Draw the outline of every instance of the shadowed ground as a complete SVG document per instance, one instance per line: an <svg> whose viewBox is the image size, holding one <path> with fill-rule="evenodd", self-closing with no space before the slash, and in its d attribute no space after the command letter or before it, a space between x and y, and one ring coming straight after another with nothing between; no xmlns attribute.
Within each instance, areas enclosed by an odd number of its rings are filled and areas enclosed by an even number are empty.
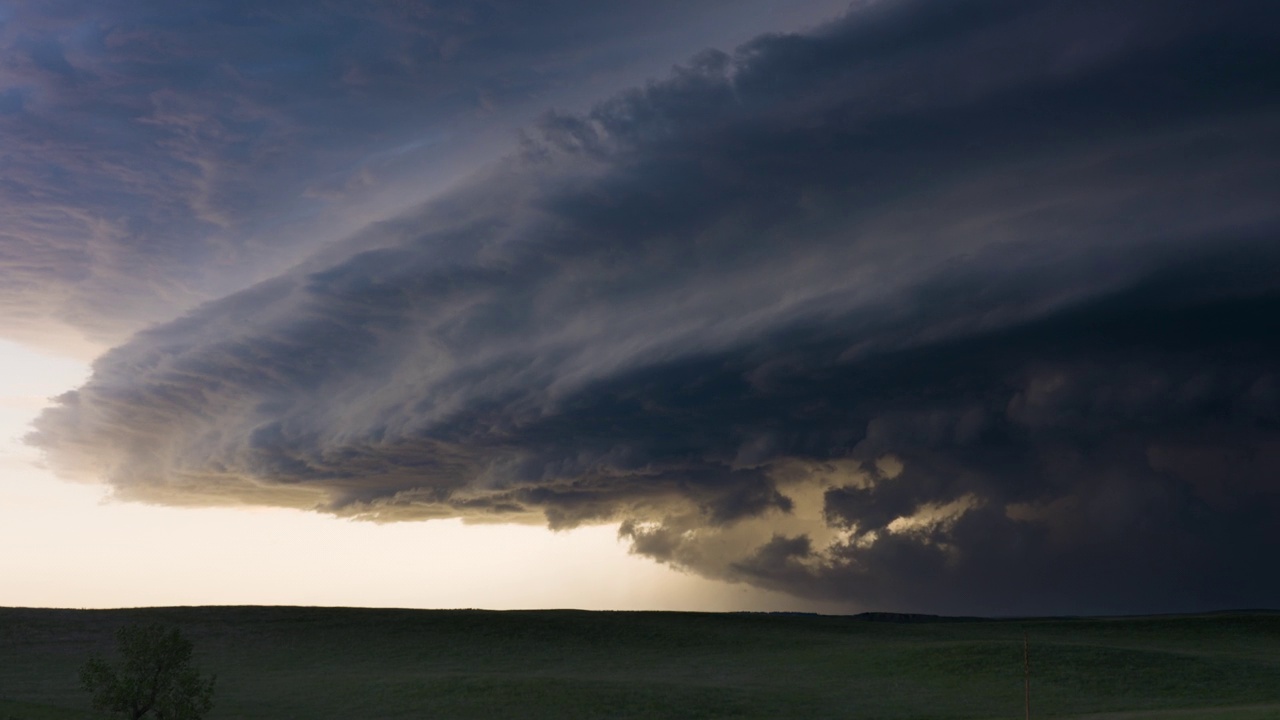
<svg viewBox="0 0 1280 720"><path fill-rule="evenodd" d="M197 665L219 675L213 718L639 718L666 717L731 718L1022 718L1022 632L1031 638L1033 716L1125 720L1204 718L1247 720L1280 717L1280 613L1259 613L1157 618L964 621L895 616L849 617L794 615L553 611L505 612L246 607L96 611L0 609L0 720L87 718L88 696L78 689L77 669L92 652L113 653L113 631L123 623L156 621L177 625L195 642Z"/></svg>

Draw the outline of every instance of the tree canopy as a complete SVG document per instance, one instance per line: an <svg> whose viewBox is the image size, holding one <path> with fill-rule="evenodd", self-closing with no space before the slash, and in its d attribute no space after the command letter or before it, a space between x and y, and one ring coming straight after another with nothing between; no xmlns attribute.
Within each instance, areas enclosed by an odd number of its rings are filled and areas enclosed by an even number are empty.
<svg viewBox="0 0 1280 720"><path fill-rule="evenodd" d="M176 629L156 624L123 626L117 633L121 662L113 664L100 657L92 657L81 669L82 687L93 694L93 706L96 710L132 720L151 718L155 720L200 720L211 708L215 677L205 678L190 664L194 645Z"/></svg>

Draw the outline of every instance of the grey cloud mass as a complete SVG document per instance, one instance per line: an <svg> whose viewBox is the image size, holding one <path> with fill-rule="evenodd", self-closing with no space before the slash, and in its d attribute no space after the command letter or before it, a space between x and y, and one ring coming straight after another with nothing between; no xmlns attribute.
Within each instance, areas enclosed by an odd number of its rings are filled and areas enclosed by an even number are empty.
<svg viewBox="0 0 1280 720"><path fill-rule="evenodd" d="M29 439L63 475L107 480L118 497L165 504L276 504L377 521L459 517L478 522L617 523L636 552L694 573L869 609L987 614L1181 611L1280 604L1280 578L1269 565L1280 536L1280 9L1272 2L881 0L808 32L765 34L729 52L707 49L660 78L612 95L585 112L550 112L525 130L510 154L410 211L369 225L292 269L141 332L97 360L91 380L42 415Z"/></svg>
<svg viewBox="0 0 1280 720"><path fill-rule="evenodd" d="M233 2L214 0L188 2L63 0L58 2L0 3L0 336L67 349L113 345L134 332L283 271L316 249L415 203L509 145L510 134L547 104L574 105L603 92L638 66L662 67L698 46L691 37L706 34L721 4L707 0L611 4L566 0L533 3L502 0L436 0L417 2ZM742 39L770 20L797 23L831 0L810 0L777 18L765 0L746 0L738 10L739 22L712 35Z"/></svg>

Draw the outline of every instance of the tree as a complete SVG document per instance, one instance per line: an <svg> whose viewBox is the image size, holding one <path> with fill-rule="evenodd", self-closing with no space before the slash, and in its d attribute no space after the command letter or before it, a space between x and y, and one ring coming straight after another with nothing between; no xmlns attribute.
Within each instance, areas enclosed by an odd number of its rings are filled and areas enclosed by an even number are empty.
<svg viewBox="0 0 1280 720"><path fill-rule="evenodd" d="M149 717L155 720L199 720L211 709L215 677L204 678L190 663L193 646L177 629L152 624L123 626L117 634L122 663L114 665L97 656L91 658L81 669L81 683L86 691L93 693L93 707L97 710L135 720Z"/></svg>

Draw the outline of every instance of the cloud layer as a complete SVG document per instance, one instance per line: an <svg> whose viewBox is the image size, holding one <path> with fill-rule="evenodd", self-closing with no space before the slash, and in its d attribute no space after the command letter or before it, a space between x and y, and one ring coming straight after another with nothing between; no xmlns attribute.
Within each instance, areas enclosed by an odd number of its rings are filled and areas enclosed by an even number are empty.
<svg viewBox="0 0 1280 720"><path fill-rule="evenodd" d="M113 345L140 329L283 271L309 252L423 197L497 154L494 149L547 104L572 105L640 67L666 67L672 52L698 47L687 35L707 31L714 1L654 2L620 8L576 0L529 3L500 0L434 0L427 2L184 2L66 0L54 3L0 3L0 177L0 335L28 342L65 347ZM763 22L765 0L745 0L739 33ZM831 0L808 0L792 14L799 18Z"/></svg>
<svg viewBox="0 0 1280 720"><path fill-rule="evenodd" d="M167 503L280 504L381 521L445 517L564 526L617 521L637 552L697 573L866 608L994 613L1182 610L1280 603L1280 578L1262 569L1280 537L1280 275L1280 210L1280 12L1267 3L926 1L870 3L811 33L764 35L729 54L708 49L663 79L618 94L585 113L550 113L526 133L518 152L410 213L368 227L292 270L146 331L97 360L92 379L42 416L31 439L64 475L107 479L121 498Z"/></svg>

